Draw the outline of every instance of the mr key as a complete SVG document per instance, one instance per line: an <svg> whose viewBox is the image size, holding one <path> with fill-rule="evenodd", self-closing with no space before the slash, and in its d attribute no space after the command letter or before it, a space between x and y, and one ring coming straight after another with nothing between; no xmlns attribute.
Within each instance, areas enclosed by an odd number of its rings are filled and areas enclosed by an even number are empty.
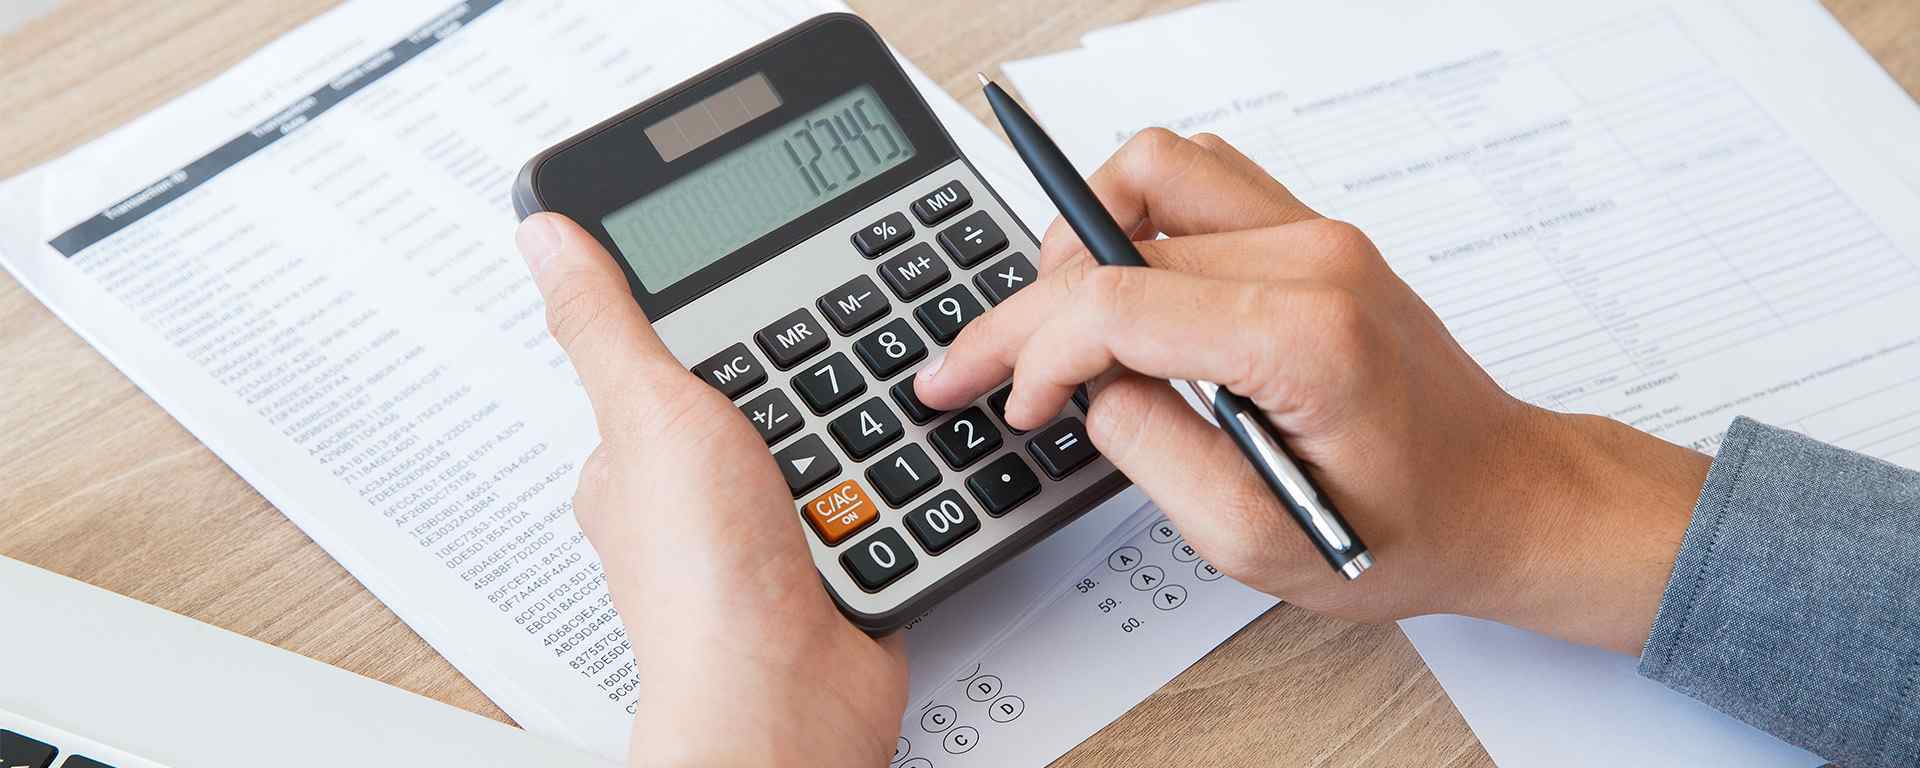
<svg viewBox="0 0 1920 768"><path fill-rule="evenodd" d="M516 202L522 213L555 209L586 225L620 261L636 297L669 348L737 407L766 443L793 496L819 575L846 615L871 632L890 631L1120 489L1125 481L1086 439L1082 398L1041 429L1019 434L1004 425L1004 390L953 412L936 412L914 397L911 374L975 318L1034 282L1036 242L958 150L874 33L855 17L832 14L810 22L538 156L524 171Z"/></svg>

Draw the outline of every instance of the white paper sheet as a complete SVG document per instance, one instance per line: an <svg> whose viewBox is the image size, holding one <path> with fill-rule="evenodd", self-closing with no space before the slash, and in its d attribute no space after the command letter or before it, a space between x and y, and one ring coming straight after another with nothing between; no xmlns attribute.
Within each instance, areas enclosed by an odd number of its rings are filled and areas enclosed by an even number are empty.
<svg viewBox="0 0 1920 768"><path fill-rule="evenodd" d="M1920 464L1920 231L1920 170L1911 136L1920 134L1920 111L1816 4L1430 2L1220 3L1087 35L1089 48L1005 66L1025 101L1080 167L1089 171L1131 133L1149 125L1219 133L1249 153L1318 210L1359 224L1502 386L1541 405L1614 416L1673 441L1712 451L1732 416L1741 413L1910 466ZM1812 765L1817 759L1636 676L1634 660L1458 617L1427 617L1402 624L1496 760L1509 765ZM1088 89L1087 82L1126 83L1126 88Z"/></svg>

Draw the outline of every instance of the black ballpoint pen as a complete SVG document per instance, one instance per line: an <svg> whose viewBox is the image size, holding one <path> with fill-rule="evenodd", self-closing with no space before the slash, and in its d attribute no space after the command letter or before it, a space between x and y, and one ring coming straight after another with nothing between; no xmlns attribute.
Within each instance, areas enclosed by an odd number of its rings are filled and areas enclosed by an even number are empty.
<svg viewBox="0 0 1920 768"><path fill-rule="evenodd" d="M1348 579L1356 578L1373 564L1367 549L1281 441L1265 414L1248 399L1208 381L1179 382L1210 406L1221 428L1228 433L1326 560ZM1006 92L981 73L979 77L987 100L1017 152L1094 258L1102 265L1148 267L1132 243L1049 136Z"/></svg>

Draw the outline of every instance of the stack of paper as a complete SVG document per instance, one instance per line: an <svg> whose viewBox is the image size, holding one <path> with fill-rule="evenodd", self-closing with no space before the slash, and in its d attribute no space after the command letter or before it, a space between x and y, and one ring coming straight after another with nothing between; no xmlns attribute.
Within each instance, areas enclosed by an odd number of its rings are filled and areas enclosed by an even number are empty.
<svg viewBox="0 0 1920 768"><path fill-rule="evenodd" d="M1359 224L1483 366L1510 392L1552 408L1610 415L1673 441L1712 451L1733 415L1744 414L1910 466L1920 465L1920 328L1912 320L1920 286L1920 148L1920 110L1816 3L1646 2L1594 4L1367 0L1352 3L1238 2L1206 5L1086 35L1083 49L1005 65L1022 98L1083 171L1091 171L1136 130L1149 126L1218 134L1234 143L1320 212ZM1812 765L1819 760L1635 675L1635 660L1459 617L1427 617L1402 624L1496 761L1511 765Z"/></svg>

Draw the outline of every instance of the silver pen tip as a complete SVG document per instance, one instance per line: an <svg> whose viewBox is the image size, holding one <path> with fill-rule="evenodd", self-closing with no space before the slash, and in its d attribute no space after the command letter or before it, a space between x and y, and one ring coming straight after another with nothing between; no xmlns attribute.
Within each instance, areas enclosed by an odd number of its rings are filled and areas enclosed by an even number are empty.
<svg viewBox="0 0 1920 768"><path fill-rule="evenodd" d="M1342 574L1349 580L1357 579L1363 573L1372 566L1373 562L1369 552L1361 552L1340 568Z"/></svg>
<svg viewBox="0 0 1920 768"><path fill-rule="evenodd" d="M975 72L980 83L983 87L991 84L991 82L987 76L982 72Z"/></svg>

